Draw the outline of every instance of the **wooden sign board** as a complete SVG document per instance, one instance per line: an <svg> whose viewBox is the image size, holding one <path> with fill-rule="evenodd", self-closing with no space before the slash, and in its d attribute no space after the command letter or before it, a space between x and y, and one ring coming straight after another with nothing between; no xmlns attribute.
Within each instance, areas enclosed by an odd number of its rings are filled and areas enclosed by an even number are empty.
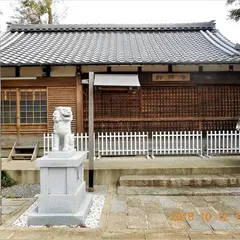
<svg viewBox="0 0 240 240"><path fill-rule="evenodd" d="M156 74L152 74L152 81L168 81L166 82L171 81L190 81L190 74L188 73L166 73L168 74L164 73L154 73Z"/></svg>

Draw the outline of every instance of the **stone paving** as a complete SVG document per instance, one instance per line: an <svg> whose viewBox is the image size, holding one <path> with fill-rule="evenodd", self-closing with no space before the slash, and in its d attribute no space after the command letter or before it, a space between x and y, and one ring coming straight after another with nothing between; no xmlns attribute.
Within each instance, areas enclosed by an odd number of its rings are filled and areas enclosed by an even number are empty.
<svg viewBox="0 0 240 240"><path fill-rule="evenodd" d="M114 195L111 200L107 228L112 230L117 229L165 229L170 230L179 229L183 229L187 231L195 230L199 231L226 230L240 230L240 196L218 196L210 197L194 196L190 197L180 196L122 196Z"/></svg>
<svg viewBox="0 0 240 240"><path fill-rule="evenodd" d="M15 199L7 198L3 198L2 201L3 206L2 207L2 218L3 224L4 225L0 226L0 229L5 227L12 223L12 221L14 221L16 217L16 216L20 215L35 201L34 199L22 198L13 198Z"/></svg>
<svg viewBox="0 0 240 240"><path fill-rule="evenodd" d="M191 240L214 239L219 240L240 239L240 196L171 196L129 195L125 196L116 194L116 187L110 185L100 221L100 228L96 229L92 229L82 228L78 229L70 228L57 228L53 227L47 228L14 228L8 227L14 216L20 215L25 208L30 205L33 200L27 199L3 199L3 210L5 218L4 223L0 228L0 239L97 239L138 239L153 240L157 239L170 240L187 239Z"/></svg>

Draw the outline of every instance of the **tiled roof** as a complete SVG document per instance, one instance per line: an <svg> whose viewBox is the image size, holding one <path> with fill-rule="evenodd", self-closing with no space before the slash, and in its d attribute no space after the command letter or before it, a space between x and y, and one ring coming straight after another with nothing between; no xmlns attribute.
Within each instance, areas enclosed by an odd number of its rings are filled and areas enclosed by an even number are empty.
<svg viewBox="0 0 240 240"><path fill-rule="evenodd" d="M10 25L6 34L2 36L1 43L1 63L6 66L23 65L65 65L90 64L94 65L103 64L175 64L231 63L240 63L240 52L238 43L235 45L220 34L215 28L215 21L210 22L179 24L130 24L132 25L106 24L72 25Z"/></svg>

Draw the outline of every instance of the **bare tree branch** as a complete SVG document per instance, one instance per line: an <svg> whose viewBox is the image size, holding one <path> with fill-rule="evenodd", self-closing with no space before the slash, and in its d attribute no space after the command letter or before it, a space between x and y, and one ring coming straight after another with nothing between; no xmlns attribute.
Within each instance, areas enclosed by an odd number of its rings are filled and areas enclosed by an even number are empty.
<svg viewBox="0 0 240 240"><path fill-rule="evenodd" d="M58 13L53 9L53 5L60 2L58 1L60 0L19 0L19 2L18 6L12 6L16 15L12 16L13 23L26 24L55 24L59 23L60 19L63 19L65 14Z"/></svg>

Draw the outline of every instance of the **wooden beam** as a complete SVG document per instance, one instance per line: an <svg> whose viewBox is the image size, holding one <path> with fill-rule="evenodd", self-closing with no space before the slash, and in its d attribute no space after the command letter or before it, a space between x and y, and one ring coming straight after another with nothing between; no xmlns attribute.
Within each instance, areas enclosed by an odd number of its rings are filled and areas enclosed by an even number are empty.
<svg viewBox="0 0 240 240"><path fill-rule="evenodd" d="M221 121L230 120L234 120L234 121L239 119L239 117L187 117L183 118L175 117L171 117L167 118L168 117L164 118L98 118L93 120L96 122L130 122L139 121L148 122L152 122L157 121L155 122L173 121ZM86 122L89 120L85 119L84 118L84 122Z"/></svg>
<svg viewBox="0 0 240 240"><path fill-rule="evenodd" d="M76 78L74 77L55 77L53 78L41 77L36 79L30 80L8 80L2 81L2 87L10 87L8 88L15 87L13 88L18 87L63 87L76 86Z"/></svg>
<svg viewBox="0 0 240 240"><path fill-rule="evenodd" d="M81 76L80 74L76 76L76 132L79 133L83 133L83 92L81 80Z"/></svg>
<svg viewBox="0 0 240 240"><path fill-rule="evenodd" d="M172 64L169 64L168 67L168 72L170 73L174 72L172 70L173 67Z"/></svg>
<svg viewBox="0 0 240 240"><path fill-rule="evenodd" d="M16 67L15 68L15 77L20 77L20 67L18 66Z"/></svg>

